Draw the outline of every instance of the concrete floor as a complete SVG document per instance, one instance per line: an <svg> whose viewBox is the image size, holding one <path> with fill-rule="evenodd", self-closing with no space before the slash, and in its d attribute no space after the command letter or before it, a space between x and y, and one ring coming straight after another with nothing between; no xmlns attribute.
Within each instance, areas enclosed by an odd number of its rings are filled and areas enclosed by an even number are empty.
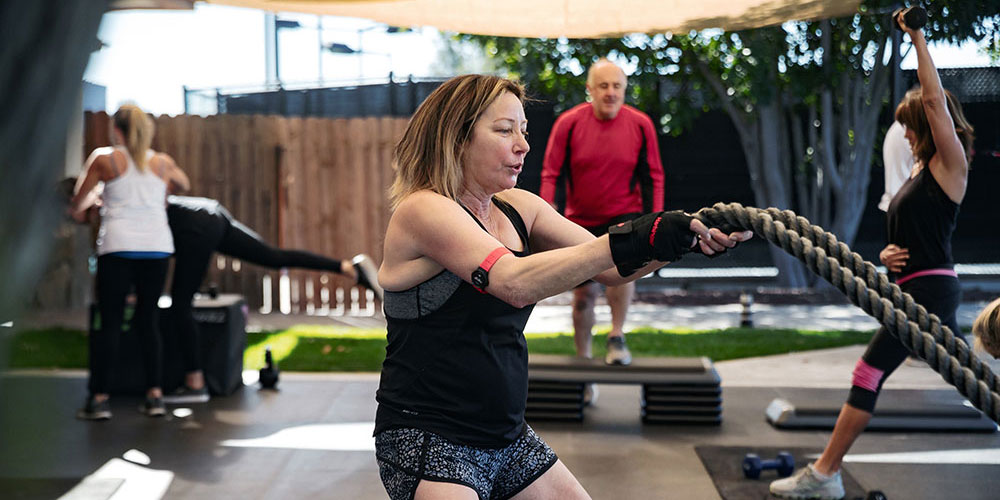
<svg viewBox="0 0 1000 500"><path fill-rule="evenodd" d="M277 391L260 391L254 384L206 404L175 408L165 419L151 419L138 414L136 399L119 398L113 403L114 418L107 422L82 422L72 417L85 392L84 372L9 372L0 379L0 490L3 498L69 498L264 499L305 498L386 499L378 475L371 436L377 374L283 374ZM772 399L796 390L829 397L830 386L843 382L842 363L861 353L858 347L719 363L715 364L723 381L723 424L716 427L642 425L639 416L640 388L632 385L600 385L600 398L582 423L538 422L532 426L553 448L595 499L722 499L711 476L695 449L701 445L750 449L784 448L820 452L829 435L829 431L778 431L765 422L763 410ZM880 489L892 499L941 499L962 491L961 499L995 499L1000 488L1000 433L867 433L856 443L845 469L862 490ZM886 389L952 390L926 366L904 365ZM747 498L766 498L767 474L759 481L728 478ZM795 456L800 465L810 457ZM743 455L734 453L731 460L738 462Z"/></svg>
<svg viewBox="0 0 1000 500"><path fill-rule="evenodd" d="M0 378L0 498L31 499L284 499L289 498L386 499L378 474L371 436L378 374L282 374L279 391L260 391L248 372L247 386L228 397L215 398L207 404L168 408L173 412L164 419L149 419L137 413L137 399L116 398L113 403L114 418L107 422L82 422L73 417L85 394L85 373L81 371L6 372ZM709 427L643 425L640 420L640 387L627 385L600 385L600 398L582 423L537 422L531 425L548 442L595 499L719 499L724 489L728 500L766 497L767 473L758 481L723 476L717 463L703 463L698 448L717 447L735 450L723 465L737 465L746 450L795 449L798 465L805 463L826 444L830 431L779 431L765 422L764 409L772 399L794 392L821 400L846 393L853 367L865 346L850 347L715 363L723 385L723 424ZM848 498L872 489L882 490L891 499L994 499L1000 497L1000 433L868 433L859 438L844 466L854 488ZM759 308L759 323L833 321L845 327L871 328L852 306L818 309L803 306L794 309ZM681 322L697 329L738 322L738 311L729 306L695 308L660 307L658 317L642 321ZM953 389L923 363L906 363L886 383L886 390L907 389L950 394ZM531 320L539 331L556 331L568 318L568 306L539 305ZM251 315L250 328L271 329L318 319ZM385 321L377 317L324 320L352 326L377 327ZM959 324L968 324L978 305L962 306ZM73 325L79 318L49 317L34 322Z"/></svg>

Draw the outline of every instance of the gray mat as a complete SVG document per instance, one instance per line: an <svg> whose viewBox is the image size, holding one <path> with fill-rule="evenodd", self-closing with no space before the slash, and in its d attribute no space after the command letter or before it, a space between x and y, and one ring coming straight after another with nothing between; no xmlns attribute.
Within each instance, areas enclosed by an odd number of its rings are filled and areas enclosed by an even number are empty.
<svg viewBox="0 0 1000 500"><path fill-rule="evenodd" d="M765 459L776 457L779 452L786 451L792 454L795 459L796 469L806 466L809 462L807 456L818 454L822 450L805 448L783 448L696 446L695 450L710 475L715 486L723 500L759 500L777 498L769 494L769 483L780 477L772 470L763 471L759 479L746 479L742 470L742 462L746 453L755 453ZM866 492L848 472L842 469L841 473L846 493L846 498L864 497Z"/></svg>
<svg viewBox="0 0 1000 500"><path fill-rule="evenodd" d="M988 433L996 432L998 426L978 410L966 404L963 396L953 389L928 390L912 390L897 389L882 391L871 421L866 428L866 432L965 432ZM784 430L815 429L832 431L848 391L839 389L804 391L800 389L786 388L779 391L782 395L771 402L765 412L766 419L775 427Z"/></svg>

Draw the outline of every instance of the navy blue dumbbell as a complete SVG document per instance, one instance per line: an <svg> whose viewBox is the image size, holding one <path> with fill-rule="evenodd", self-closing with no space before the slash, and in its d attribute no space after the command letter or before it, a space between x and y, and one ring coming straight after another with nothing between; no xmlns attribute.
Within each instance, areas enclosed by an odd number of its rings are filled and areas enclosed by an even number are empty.
<svg viewBox="0 0 1000 500"><path fill-rule="evenodd" d="M785 477L789 476L793 473L795 464L793 456L787 452L782 452L778 454L777 459L766 459L762 460L758 455L751 453L746 454L742 466L745 477L751 479L755 479L759 478L763 470L776 470L780 477Z"/></svg>

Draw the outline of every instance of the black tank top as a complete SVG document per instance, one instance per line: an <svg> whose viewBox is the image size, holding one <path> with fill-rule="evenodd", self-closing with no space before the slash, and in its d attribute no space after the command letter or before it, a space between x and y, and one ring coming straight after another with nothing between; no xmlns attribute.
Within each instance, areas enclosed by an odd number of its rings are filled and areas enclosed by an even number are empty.
<svg viewBox="0 0 1000 500"><path fill-rule="evenodd" d="M930 170L925 165L917 174L906 181L891 201L888 210L888 242L909 250L909 259L899 275L904 276L918 271L930 269L951 269L954 265L951 246L951 237L956 225L959 205L950 199L937 182Z"/></svg>
<svg viewBox="0 0 1000 500"><path fill-rule="evenodd" d="M483 294L451 272L446 270L413 288L399 292L386 291L384 305L387 322L387 348L376 398L378 404L375 433L394 428L407 427L430 431L462 445L495 448L508 445L523 433L527 390L527 348L523 331L533 307L516 308L489 294ZM512 253L518 256L529 255L527 229L521 217L512 206L494 197L493 202L512 222L520 238L524 250Z"/></svg>

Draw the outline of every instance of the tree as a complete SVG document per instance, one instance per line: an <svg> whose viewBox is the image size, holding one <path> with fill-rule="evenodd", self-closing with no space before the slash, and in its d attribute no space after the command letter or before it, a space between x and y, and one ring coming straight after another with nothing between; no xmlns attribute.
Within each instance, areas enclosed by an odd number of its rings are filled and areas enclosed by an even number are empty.
<svg viewBox="0 0 1000 500"><path fill-rule="evenodd" d="M876 140L880 137L879 118L887 101L892 67L900 48L889 21L892 3L884 0L866 0L854 16L837 19L788 22L783 25L736 32L713 30L683 34L630 35L620 39L590 40L517 39L475 36L462 37L478 44L536 92L563 108L583 100L583 79L579 77L596 57L609 56L632 68L629 98L636 106L658 117L663 133L679 134L698 114L714 106L723 109L733 121L744 150L757 205L792 209L852 244L861 220ZM934 1L928 8L928 37L937 41L989 40L993 51L997 50L1000 19L1000 0L959 1ZM814 284L816 278L778 248L771 248L781 284L794 288Z"/></svg>

